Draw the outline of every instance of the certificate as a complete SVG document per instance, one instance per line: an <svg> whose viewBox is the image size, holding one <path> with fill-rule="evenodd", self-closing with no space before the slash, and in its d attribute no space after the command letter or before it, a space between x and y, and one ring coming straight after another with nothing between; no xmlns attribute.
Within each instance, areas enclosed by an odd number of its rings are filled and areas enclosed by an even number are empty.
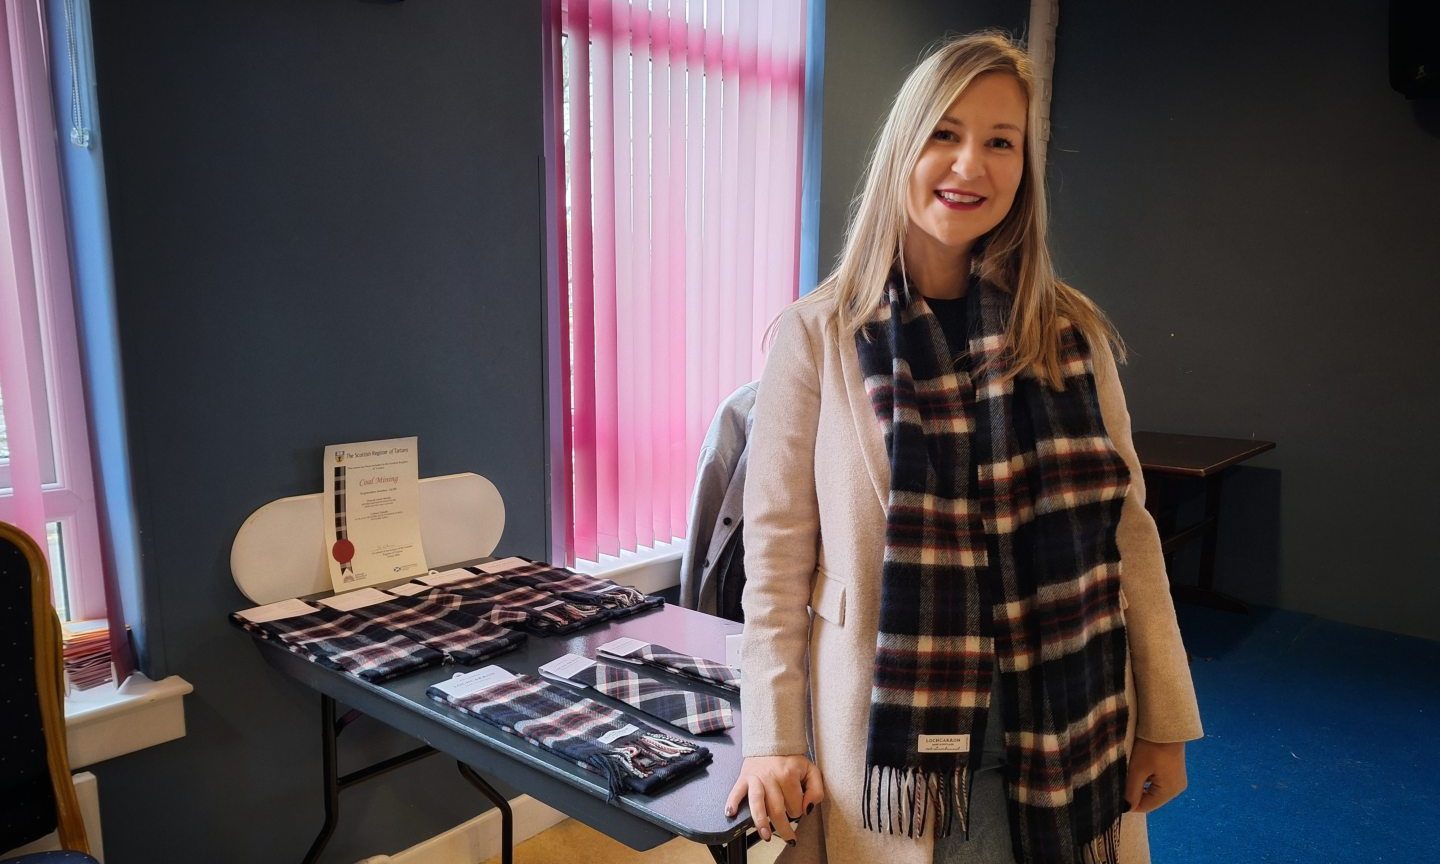
<svg viewBox="0 0 1440 864"><path fill-rule="evenodd" d="M324 525L327 560L334 590L340 592L428 572L422 545L419 520L417 437L327 446L324 455Z"/></svg>

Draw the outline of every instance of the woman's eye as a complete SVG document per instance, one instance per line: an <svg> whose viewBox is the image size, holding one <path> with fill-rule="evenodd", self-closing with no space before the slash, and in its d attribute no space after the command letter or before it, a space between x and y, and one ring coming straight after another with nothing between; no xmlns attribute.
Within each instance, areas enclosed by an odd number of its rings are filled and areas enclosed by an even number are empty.
<svg viewBox="0 0 1440 864"><path fill-rule="evenodd" d="M955 133L949 130L941 129L935 131L932 136L935 140L947 141L951 141L956 139Z"/></svg>
<svg viewBox="0 0 1440 864"><path fill-rule="evenodd" d="M1014 145L1009 139L1001 138L996 138L991 141L992 145L996 146L1002 149L1013 149Z"/></svg>

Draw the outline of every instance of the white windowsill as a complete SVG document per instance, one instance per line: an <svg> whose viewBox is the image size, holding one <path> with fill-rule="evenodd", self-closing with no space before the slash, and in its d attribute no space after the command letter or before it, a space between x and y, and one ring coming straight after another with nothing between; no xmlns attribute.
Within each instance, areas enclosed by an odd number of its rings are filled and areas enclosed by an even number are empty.
<svg viewBox="0 0 1440 864"><path fill-rule="evenodd" d="M152 681L137 671L118 689L113 683L96 687L86 691L73 690L65 699L65 713L69 759L72 770L182 737L186 733L182 698L193 691L192 685L178 676L170 676L160 681Z"/></svg>
<svg viewBox="0 0 1440 864"><path fill-rule="evenodd" d="M573 569L579 572L609 579L621 584L634 587L647 594L654 593L680 584L680 564L686 542L682 539L669 543L657 544L653 547L643 547L636 552L624 552L617 557L602 554L598 562L579 560Z"/></svg>

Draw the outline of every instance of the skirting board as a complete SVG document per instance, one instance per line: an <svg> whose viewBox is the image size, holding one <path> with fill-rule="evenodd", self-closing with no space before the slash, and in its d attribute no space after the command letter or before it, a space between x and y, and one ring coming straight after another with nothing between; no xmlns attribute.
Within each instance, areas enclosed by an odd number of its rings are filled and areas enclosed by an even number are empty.
<svg viewBox="0 0 1440 864"><path fill-rule="evenodd" d="M364 859L357 864L477 864L500 854L500 836L501 820L499 811L492 808L477 817L394 855L381 855ZM546 805L528 795L522 795L510 801L514 817L514 841L517 845L568 818L565 814Z"/></svg>

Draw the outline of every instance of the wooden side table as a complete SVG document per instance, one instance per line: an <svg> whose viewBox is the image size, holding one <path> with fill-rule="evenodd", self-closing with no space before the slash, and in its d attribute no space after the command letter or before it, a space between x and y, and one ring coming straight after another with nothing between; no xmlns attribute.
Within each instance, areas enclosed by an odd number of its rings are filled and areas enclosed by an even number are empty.
<svg viewBox="0 0 1440 864"><path fill-rule="evenodd" d="M1151 482L1155 476L1195 478L1204 482L1204 516L1199 522L1176 528L1176 503L1167 495L1147 495L1146 507L1157 521L1167 565L1174 551L1197 537L1201 538L1201 562L1196 586L1171 583L1174 600L1230 611L1249 612L1248 608L1242 601L1214 589L1215 555L1223 478L1229 469L1275 447L1275 442L1266 441L1135 431L1133 439L1146 480L1147 489L1163 489L1164 485Z"/></svg>

